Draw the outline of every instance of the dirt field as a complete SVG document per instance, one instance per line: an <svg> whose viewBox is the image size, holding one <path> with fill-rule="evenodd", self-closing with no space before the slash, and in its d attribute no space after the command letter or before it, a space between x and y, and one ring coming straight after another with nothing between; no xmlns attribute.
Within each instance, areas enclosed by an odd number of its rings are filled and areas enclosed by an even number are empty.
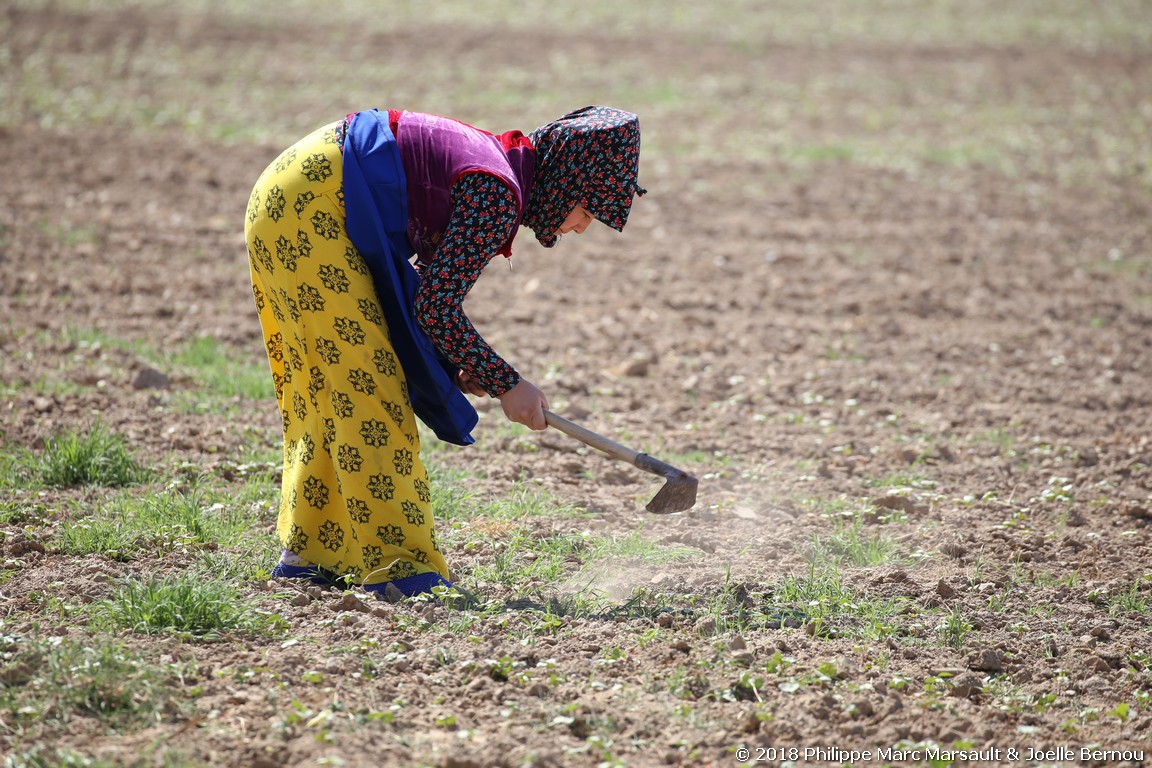
<svg viewBox="0 0 1152 768"><path fill-rule="evenodd" d="M264 503L250 506L252 531L271 558L280 421L272 399L210 397L195 370L171 361L197 339L213 339L237 373L265 369L241 230L251 183L285 143L354 109L397 106L451 115L491 130L529 129L579 105L603 102L642 114L642 198L623 236L600 227L547 252L522 231L511 265L493 263L468 301L472 321L522 373L546 386L556 410L701 477L696 508L664 518L643 512L659 481L584 450L566 436L514 428L486 401L475 447L426 446L432 468L471 491L477 514L444 522L450 564L485 607L467 610L266 583L268 561L234 580L246 605L284 617L279 634L234 632L216 638L99 629L85 614L123 579L203 568L205 552L176 548L133 557L68 553L58 538L106 504L113 490L0 487L0 751L9 766L423 766L1145 764L1152 751L1152 164L1152 10L1146 2L1029 4L878 4L874 16L846 3L772 3L668 4L665 17L605 6L555 7L556 21L509 9L404 9L394 24L352 7L323 20L302 7L274 20L248 12L18 0L0 12L0 451L40 451L51 436L101 422L158 474L144 495L192 472L223 493L240 493L246 467L263 467ZM112 644L167 672L151 716L125 724L64 700L19 647L22 641ZM560 577L526 566L549 542L616 541L610 556L576 550ZM556 512L501 519L486 506L528 491ZM151 369L168 376L167 387L147 387ZM531 578L499 577L502 563Z"/></svg>

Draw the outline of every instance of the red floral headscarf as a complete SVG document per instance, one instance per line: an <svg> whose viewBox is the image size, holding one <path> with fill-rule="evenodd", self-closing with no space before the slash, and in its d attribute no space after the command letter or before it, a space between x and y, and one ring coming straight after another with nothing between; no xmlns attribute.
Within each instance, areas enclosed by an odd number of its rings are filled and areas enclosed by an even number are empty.
<svg viewBox="0 0 1152 768"><path fill-rule="evenodd" d="M624 228L634 196L647 193L637 182L640 142L639 120L635 114L603 106L587 106L531 132L530 137L536 153L535 177L522 220L534 233L538 241L546 247L553 247L558 240L556 231L576 205L582 205L599 221L619 231Z"/></svg>

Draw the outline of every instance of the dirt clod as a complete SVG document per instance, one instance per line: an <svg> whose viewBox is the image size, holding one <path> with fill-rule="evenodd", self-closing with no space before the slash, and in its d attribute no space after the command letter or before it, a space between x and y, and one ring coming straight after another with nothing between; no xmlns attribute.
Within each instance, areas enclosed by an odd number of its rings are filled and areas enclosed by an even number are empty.
<svg viewBox="0 0 1152 768"><path fill-rule="evenodd" d="M165 389L169 388L171 382L168 376L154 368L145 366L139 369L134 375L132 381L132 387L137 390L148 389Z"/></svg>
<svg viewBox="0 0 1152 768"><path fill-rule="evenodd" d="M941 578L937 583L935 591L936 595L947 600L955 598L958 593L948 582Z"/></svg>
<svg viewBox="0 0 1152 768"><path fill-rule="evenodd" d="M1005 656L1003 652L997 649L985 649L975 653L969 657L968 665L969 669L992 673L999 673L1004 671Z"/></svg>

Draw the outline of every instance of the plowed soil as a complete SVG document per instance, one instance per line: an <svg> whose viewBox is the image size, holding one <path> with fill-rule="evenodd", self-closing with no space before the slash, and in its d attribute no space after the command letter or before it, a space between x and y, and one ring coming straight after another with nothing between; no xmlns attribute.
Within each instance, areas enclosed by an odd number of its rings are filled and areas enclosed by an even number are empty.
<svg viewBox="0 0 1152 768"><path fill-rule="evenodd" d="M545 251L523 230L511 266L493 262L468 301L471 319L502 354L549 392L556 410L700 476L700 503L685 514L652 517L642 509L660 481L583 450L565 435L508 428L497 405L486 401L475 447L436 449L434 462L478 473L477 492L493 499L532 486L588 514L537 523L645 539L696 554L670 563L607 560L540 589L547 598L598 589L613 609L538 632L539 612L513 605L457 634L452 609L316 591L290 601L258 579L241 588L288 621L291 643L124 634L122 641L158 659L195 661L202 672L184 708L135 733L109 733L95 720L75 719L56 744L114 765L297 766L727 765L784 763L778 748L799 748L796 764L928 764L924 755L878 759L877 749L985 749L986 763L1033 764L1101 763L1079 749L1144 750L1152 737L1152 537L1152 178L1141 157L1110 150L1107 137L1147 136L1152 57L1146 47L1091 50L1045 43L920 45L856 39L765 45L754 54L716 37L686 49L676 34L512 32L503 41L432 25L386 35L328 21L314 50L303 43L318 27L302 17L263 27L168 10L64 11L52 4L5 11L7 60L80 82L74 98L93 118L54 121L60 105L37 105L26 84L0 131L0 433L6 446L37 449L49 435L102 421L150 465L223 473L252 442L279 444L274 402L254 402L230 414L174 408L173 395L198 384L174 375L164 390L140 386L144 362L122 349L74 342L70 328L168 349L208 336L246 360L263 355L242 237L242 215L254 179L286 142L346 112L379 105L360 90L304 86L279 115L261 94L300 81L305 53L350 65L386 44L388 61L440 78L440 66L495 67L507 53L549 64L513 104L451 103L398 83L406 108L444 111L492 130L529 129L569 106L600 100L641 112L646 138L641 198L624 235L600 227ZM179 570L173 555L129 563L61 554L45 532L10 523L0 536L8 577L0 587L4 631L86 638L86 629L58 619L34 594L105 596L114 575ZM784 579L809 576L814 548L854 519L864 540L882 537L895 547L887 562L839 565L842 590L863 603L901 602L889 631L869 632L866 609L821 621L779 592ZM713 89L676 104L613 90L588 74L563 102L540 83L609 47L631 65ZM141 128L82 91L117 72L71 72L70 57L105 49L127 51L123 74L140 104L172 99L185 119ZM133 72L130 52L167 46L192 52L188 78L207 78L211 59L253 61L248 80L214 82L174 98L175 74ZM984 99L1044 113L985 157L957 137ZM255 139L209 130L224 90L241 102L252 88L251 124L284 126ZM491 549L447 553L463 584L486 599L509 599L508 587L466 581L501 545L494 530ZM15 724L0 722L0 751L30 748ZM856 84L881 89L875 112L852 109ZM684 609L629 610L654 593L673 597ZM62 523L77 492L51 493L44 501ZM937 157L900 145L900 130L925 147L961 147ZM358 723L351 713L390 710L394 719ZM737 150L720 136L765 139ZM1009 108L989 120L1023 121ZM762 620L737 624L742 609Z"/></svg>

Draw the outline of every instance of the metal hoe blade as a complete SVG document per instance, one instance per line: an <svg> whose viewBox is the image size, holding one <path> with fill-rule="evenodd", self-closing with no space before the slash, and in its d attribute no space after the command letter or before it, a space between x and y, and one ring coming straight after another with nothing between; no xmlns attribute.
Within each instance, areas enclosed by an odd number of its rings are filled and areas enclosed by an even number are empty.
<svg viewBox="0 0 1152 768"><path fill-rule="evenodd" d="M694 476L650 456L626 447L567 419L545 410L544 415L548 425L561 431L615 458L625 461L642 470L664 477L667 482L645 507L650 512L660 514L680 512L691 508L696 503L698 482Z"/></svg>
<svg viewBox="0 0 1152 768"><path fill-rule="evenodd" d="M698 480L690 474L643 453L638 453L633 463L638 468L666 478L666 483L650 501L646 506L647 511L657 514L666 514L684 511L695 505L697 497Z"/></svg>

